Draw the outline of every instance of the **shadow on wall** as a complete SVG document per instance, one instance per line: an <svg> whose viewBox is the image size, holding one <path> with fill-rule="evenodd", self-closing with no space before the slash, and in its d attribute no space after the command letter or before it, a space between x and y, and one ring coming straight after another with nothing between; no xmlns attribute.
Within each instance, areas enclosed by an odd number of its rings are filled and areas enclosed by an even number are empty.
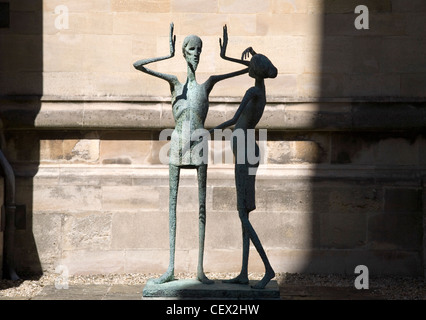
<svg viewBox="0 0 426 320"><path fill-rule="evenodd" d="M424 126L425 90L418 84L426 84L426 64L424 58L426 51L426 6L417 1L362 1L368 9L367 21L357 20L362 24L368 23L369 29L356 29L355 22L365 11L356 14L355 9L359 2L350 0L324 0L323 5L321 58L319 72L320 85L319 89L320 113L315 119L314 124L325 143L322 147L328 153L328 157L320 161L311 180L312 196L312 227L311 241L313 252L306 265L304 272L343 273L354 274L356 265L366 265L372 274L396 274L423 275L423 232L422 177L425 171L425 154L421 151L425 144Z"/></svg>
<svg viewBox="0 0 426 320"><path fill-rule="evenodd" d="M16 181L16 191L15 196L16 204L26 206L26 214L23 219L18 223L14 238L14 249L4 253L14 259L17 273L21 278L28 274L41 274L42 270L32 229L34 217L32 213L33 193L33 178L38 169L40 144L37 134L32 131L35 119L40 109L40 99L43 93L43 41L42 0L35 0L31 1L0 1L0 119L3 125L1 129L2 151L12 167ZM23 116L20 110L32 111ZM7 278L9 275L3 270L3 277ZM45 231L39 230L40 235Z"/></svg>

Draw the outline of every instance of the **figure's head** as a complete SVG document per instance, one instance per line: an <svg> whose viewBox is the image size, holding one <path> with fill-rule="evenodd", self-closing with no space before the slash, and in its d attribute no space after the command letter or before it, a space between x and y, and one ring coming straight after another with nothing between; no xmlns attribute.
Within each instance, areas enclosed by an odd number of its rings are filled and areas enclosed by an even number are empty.
<svg viewBox="0 0 426 320"><path fill-rule="evenodd" d="M249 70L249 76L253 77L254 78L275 78L277 75L278 71L277 69L267 57L261 54L255 54L250 61Z"/></svg>
<svg viewBox="0 0 426 320"><path fill-rule="evenodd" d="M196 70L200 59L200 55L202 50L202 41L198 36L194 35L190 35L185 38L183 43L182 48L183 55L186 60L192 67L194 71Z"/></svg>

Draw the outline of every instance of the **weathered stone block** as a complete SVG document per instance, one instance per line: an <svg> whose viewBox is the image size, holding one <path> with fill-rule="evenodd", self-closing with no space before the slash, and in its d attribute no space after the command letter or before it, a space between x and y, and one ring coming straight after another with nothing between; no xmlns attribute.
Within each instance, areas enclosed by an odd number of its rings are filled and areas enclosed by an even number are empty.
<svg viewBox="0 0 426 320"><path fill-rule="evenodd" d="M63 224L62 228L63 232L62 246L62 250L96 249L103 250L109 250L111 246L111 241L112 215L107 213L89 212L83 212L85 213L73 214L68 214L63 217Z"/></svg>
<svg viewBox="0 0 426 320"><path fill-rule="evenodd" d="M159 37L155 35L136 35L132 36L132 57L133 55L135 61L142 58L147 57L153 57L157 55L157 42Z"/></svg>
<svg viewBox="0 0 426 320"><path fill-rule="evenodd" d="M103 35L93 33L89 34L78 33L78 34L63 35L61 34L44 36L44 70L48 72L71 72L76 71L75 66L77 64L81 65L80 72L100 72L105 71L105 65L111 65L109 68L110 72L131 72L134 70L132 64L129 60L129 55L132 51L132 40L128 37L119 36ZM94 46L99 50L91 50ZM110 61L114 61L113 65Z"/></svg>
<svg viewBox="0 0 426 320"><path fill-rule="evenodd" d="M180 211L184 212L193 211L198 212L199 207L198 188L198 182L194 181L193 187L189 187L181 185L179 186L177 204L177 210Z"/></svg>
<svg viewBox="0 0 426 320"><path fill-rule="evenodd" d="M58 34L64 35L87 34L92 34L103 35L112 34L113 28L113 14L106 12L89 12L69 13L68 20L68 29L58 29L56 25L56 20L58 19L59 15L53 12L47 12L43 14L43 33L47 35Z"/></svg>
<svg viewBox="0 0 426 320"><path fill-rule="evenodd" d="M50 185L46 186L40 186L33 190L33 213L57 212L93 211L101 210L101 188L97 186L83 186L79 185L63 186L53 186Z"/></svg>
<svg viewBox="0 0 426 320"><path fill-rule="evenodd" d="M241 269L241 255L242 251L241 248L232 250L224 249L218 249L210 250L205 254L204 265L204 270L207 272L239 272ZM264 266L257 252L254 248L250 248L248 268L250 272L264 272ZM188 270L196 270L196 265L197 259L196 252L194 252L193 259L193 267ZM275 266L274 261L271 260L271 264ZM268 258L270 253L267 250Z"/></svg>
<svg viewBox="0 0 426 320"><path fill-rule="evenodd" d="M360 4L357 0L326 0L321 2L323 3L324 7L323 6L324 13L353 13L355 8ZM367 0L362 3L367 6L371 12L392 12L392 0Z"/></svg>
<svg viewBox="0 0 426 320"><path fill-rule="evenodd" d="M242 245L242 240L241 225L235 205L232 211L217 211L207 210L206 235L206 239L205 244L206 250L229 249L240 249ZM192 223L194 227L198 221L194 221ZM199 243L197 241L193 243Z"/></svg>
<svg viewBox="0 0 426 320"><path fill-rule="evenodd" d="M311 248L314 242L314 237L315 235L313 221L313 214L307 211L294 212L290 212L282 210L281 212L273 212L260 208L250 213L250 220L263 246L268 249L269 248L296 249L304 249ZM242 230L240 225L238 230Z"/></svg>
<svg viewBox="0 0 426 320"><path fill-rule="evenodd" d="M169 252L168 248L166 249L157 249L153 250L149 249L145 250L136 250L126 249L124 252L124 272L129 273L139 273L143 270L148 273L158 274L167 270L169 259ZM176 272L179 272L183 270L187 270L185 265L181 264L180 257L183 252L177 249L176 252L176 263L179 259L179 264L176 264Z"/></svg>
<svg viewBox="0 0 426 320"><path fill-rule="evenodd" d="M329 190L330 208L330 212L338 214L341 213L357 214L366 213L377 213L382 212L382 202L383 196L381 190L373 186L362 188L353 186L349 188L342 187L331 190Z"/></svg>
<svg viewBox="0 0 426 320"><path fill-rule="evenodd" d="M192 34L197 34L203 38L204 35L218 36L222 34L222 28L228 21L228 16L222 13L218 14L204 13L195 14L191 13L186 13L182 15L182 21L180 29L180 32L185 35ZM203 59L203 55L205 55L204 51L200 59ZM217 53L220 48L217 47Z"/></svg>
<svg viewBox="0 0 426 320"><path fill-rule="evenodd" d="M135 70L131 72L92 72L78 71L64 72L44 72L43 82L44 94L47 96L72 97L78 97L82 98L86 97L115 96L139 96L143 95L156 96L169 96L170 92L169 87L166 82L159 79L155 80L142 75ZM130 65L137 59L129 59Z"/></svg>
<svg viewBox="0 0 426 320"><path fill-rule="evenodd" d="M83 126L84 108L83 103L63 102L58 103L52 102L46 102L42 103L41 107L37 115L33 120L33 125L37 127L54 128L74 128Z"/></svg>
<svg viewBox="0 0 426 320"><path fill-rule="evenodd" d="M32 217L32 231L39 259L45 267L50 266L50 268L55 265L62 252L62 233L57 231L61 230L62 220L62 214L52 213L47 214L34 214ZM26 241L27 250L30 243ZM20 247L18 242L16 245ZM21 259L17 258L18 262Z"/></svg>
<svg viewBox="0 0 426 320"><path fill-rule="evenodd" d="M410 1L410 5L407 5L407 2L403 0L393 0L392 2L392 6L393 12L416 12L414 13L426 12L426 4L424 1L420 0L416 0Z"/></svg>
<svg viewBox="0 0 426 320"><path fill-rule="evenodd" d="M426 72L426 68L422 63L423 52L426 50L426 40L414 37L387 37L383 39L383 46L381 60L381 70L385 73L422 73Z"/></svg>
<svg viewBox="0 0 426 320"><path fill-rule="evenodd" d="M140 128L144 126L151 127L160 127L161 112L162 104L157 104L138 107L131 103L116 103L112 104L104 103L88 103L85 105L84 118L84 125L90 128L104 128L106 127L111 129L116 128L118 129L123 128ZM144 108L143 112L141 112L141 108Z"/></svg>
<svg viewBox="0 0 426 320"><path fill-rule="evenodd" d="M88 2L83 2L76 0L67 0L66 5L70 12L109 12L111 9L110 0L100 0L94 3ZM57 5L58 7L58 2L55 0L43 0L43 12L54 12Z"/></svg>
<svg viewBox="0 0 426 320"><path fill-rule="evenodd" d="M267 147L269 148L267 153L268 157L267 162L274 164L299 163L319 163L324 157L324 152L320 146L316 142L312 141L268 141Z"/></svg>
<svg viewBox="0 0 426 320"><path fill-rule="evenodd" d="M270 3L270 12L278 14L299 13L305 13L307 12L308 4L309 1L303 0L285 1L279 0L271 0Z"/></svg>
<svg viewBox="0 0 426 320"><path fill-rule="evenodd" d="M147 212L141 211L137 213L129 211L127 212L117 212L112 215L111 248L116 250L131 249L148 249L152 250L169 248L168 233L168 212Z"/></svg>
<svg viewBox="0 0 426 320"><path fill-rule="evenodd" d="M99 148L100 140L95 138L95 139L66 140L63 141L63 158L70 162L97 162L99 158Z"/></svg>
<svg viewBox="0 0 426 320"><path fill-rule="evenodd" d="M299 163L319 163L323 157L323 151L317 143L313 141L292 141L291 143L293 151L293 161Z"/></svg>
<svg viewBox="0 0 426 320"><path fill-rule="evenodd" d="M103 210L112 211L131 211L135 210L140 211L150 211L148 212L156 211L160 208L159 204L161 204L160 199L160 191L156 188L141 186L102 186L102 206Z"/></svg>
<svg viewBox="0 0 426 320"><path fill-rule="evenodd" d="M104 136L100 143L100 161L104 164L144 164L151 163L151 155L152 151L151 148L153 143L150 133L141 133L137 134L132 134L131 137L127 134L120 134L110 135L110 138Z"/></svg>
<svg viewBox="0 0 426 320"><path fill-rule="evenodd" d="M258 13L267 12L269 9L269 0L261 1L250 0L243 2L232 0L219 0L219 12L224 13Z"/></svg>
<svg viewBox="0 0 426 320"><path fill-rule="evenodd" d="M404 15L406 20L406 33L410 35L411 36L420 36L426 32L426 25L425 20L421 18L425 15L421 12L417 12L412 14L408 14L408 13Z"/></svg>
<svg viewBox="0 0 426 320"><path fill-rule="evenodd" d="M323 214L320 219L321 226L320 227L320 243L321 247L330 248L349 248L353 249L357 247L361 247L365 245L367 241L367 231L366 233L367 221L366 214L356 212L340 211L342 212Z"/></svg>
<svg viewBox="0 0 426 320"><path fill-rule="evenodd" d="M310 37L319 36L320 34L322 19L322 15L306 14L273 14L267 13L265 14L257 14L256 24L257 28L257 35L264 36L282 36L282 34L296 36L305 36Z"/></svg>
<svg viewBox="0 0 426 320"><path fill-rule="evenodd" d="M268 103L265 107L264 113L262 117L257 126L257 128L263 128L272 130L286 125L286 113L285 115L286 105L268 105ZM229 115L229 119L232 118L236 111L236 110Z"/></svg>
<svg viewBox="0 0 426 320"><path fill-rule="evenodd" d="M64 265L68 270L70 274L79 274L83 275L88 274L99 274L100 265L102 267L103 273L125 273L124 265L126 253L124 250L115 250L103 251L97 250L84 249L80 250L64 250L58 264Z"/></svg>
<svg viewBox="0 0 426 320"><path fill-rule="evenodd" d="M340 96L348 97L353 96L364 97L369 96L373 97L380 96L398 96L400 91L400 79L399 75L389 74L384 74L373 75L361 74L352 74L348 76L344 76L342 79L344 82L344 86Z"/></svg>
<svg viewBox="0 0 426 320"><path fill-rule="evenodd" d="M422 212L422 194L420 189L396 188L385 188L384 205L384 213L409 213Z"/></svg>
<svg viewBox="0 0 426 320"><path fill-rule="evenodd" d="M315 97L320 96L321 92L327 95L333 95L337 90L341 92L342 88L336 89L336 87L339 87L338 82L341 82L341 80L336 80L334 75L320 75L320 73L314 73L312 74L306 73L300 75L299 73L297 81L298 85L297 96L302 97Z"/></svg>
<svg viewBox="0 0 426 320"><path fill-rule="evenodd" d="M236 210L237 206L236 197L236 192L235 188L231 187L213 187L213 207L212 205L213 210L224 211L231 211Z"/></svg>
<svg viewBox="0 0 426 320"><path fill-rule="evenodd" d="M419 160L418 143L415 137L397 138L392 138L392 136L375 133L351 134L347 134L333 133L332 138L332 146L331 163L373 164L388 165L417 165Z"/></svg>
<svg viewBox="0 0 426 320"><path fill-rule="evenodd" d="M291 149L291 143L288 141L268 141L267 145L268 147L268 151L267 155L268 155L267 163L276 164L280 164L288 163L290 162L292 150Z"/></svg>
<svg viewBox="0 0 426 320"><path fill-rule="evenodd" d="M40 142L40 161L58 161L62 160L64 155L63 152L63 141L61 140L43 140L41 141Z"/></svg>
<svg viewBox="0 0 426 320"><path fill-rule="evenodd" d="M375 13L370 10L369 17L370 25L368 30L359 30L354 26L354 22L357 16L356 14L329 14L323 16L324 29L324 33L329 36L340 36L361 37L368 33L369 36L401 36L405 35L405 25L404 16L393 13ZM353 13L358 4L352 8L352 13Z"/></svg>
<svg viewBox="0 0 426 320"><path fill-rule="evenodd" d="M402 96L413 97L424 97L425 93L423 89L426 85L426 77L424 73L417 74L411 73L413 74L401 74L401 94Z"/></svg>
<svg viewBox="0 0 426 320"><path fill-rule="evenodd" d="M404 139L398 138L396 139L388 139L380 141L378 144L376 152L376 164L401 165L418 165L419 158L418 149L418 144L414 142Z"/></svg>
<svg viewBox="0 0 426 320"><path fill-rule="evenodd" d="M330 105L318 103L294 103L286 105L284 110L285 122L285 127L293 129L309 128L334 129L350 127L351 121L352 120L350 115L351 107L349 104L343 103L330 104Z"/></svg>
<svg viewBox="0 0 426 320"><path fill-rule="evenodd" d="M385 214L379 214L370 217L368 223L368 241L371 246L378 249L393 249L418 250L422 247L423 240L422 213L396 213L390 214L386 211Z"/></svg>
<svg viewBox="0 0 426 320"><path fill-rule="evenodd" d="M232 17L227 24L229 30L232 30L232 34L246 36L256 36L257 34L256 19L256 15L250 14L233 14Z"/></svg>
<svg viewBox="0 0 426 320"><path fill-rule="evenodd" d="M114 15L113 22L113 34L130 35L152 35L152 30L156 30L159 34L166 35L169 33L169 24L173 21L172 17L170 13L160 13L154 14L146 12L130 12L122 12L118 14Z"/></svg>
<svg viewBox="0 0 426 320"><path fill-rule="evenodd" d="M111 10L117 12L153 12L151 13L170 12L170 4L171 0L161 0L157 1L145 0L111 0Z"/></svg>
<svg viewBox="0 0 426 320"><path fill-rule="evenodd" d="M184 13L191 12L198 12L217 13L218 9L218 0L214 0L206 2L202 4L201 4L196 0L169 0L171 3L171 11L176 13L180 12Z"/></svg>
<svg viewBox="0 0 426 320"><path fill-rule="evenodd" d="M312 193L308 190L296 190L288 188L284 189L276 189L264 188L256 191L256 204L257 208L269 212L311 212L312 208Z"/></svg>

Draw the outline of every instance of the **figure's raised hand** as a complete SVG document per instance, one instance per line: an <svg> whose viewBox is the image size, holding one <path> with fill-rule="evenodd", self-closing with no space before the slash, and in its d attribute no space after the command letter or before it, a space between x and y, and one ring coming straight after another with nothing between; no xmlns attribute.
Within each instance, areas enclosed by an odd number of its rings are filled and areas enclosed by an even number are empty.
<svg viewBox="0 0 426 320"><path fill-rule="evenodd" d="M220 47L221 50L220 55L223 59L224 58L226 54L226 50L228 42L228 37L227 28L226 24L223 28L223 42L222 44L222 39L219 39Z"/></svg>
<svg viewBox="0 0 426 320"><path fill-rule="evenodd" d="M176 35L173 35L174 28L174 24L173 21L170 25L170 41L169 39L170 45L170 56L173 57L175 55L175 51Z"/></svg>
<svg viewBox="0 0 426 320"><path fill-rule="evenodd" d="M242 54L242 58L241 59L243 60L247 58L249 58L250 54L253 56L257 54L256 53L253 49L252 47L248 47L248 48L244 50Z"/></svg>

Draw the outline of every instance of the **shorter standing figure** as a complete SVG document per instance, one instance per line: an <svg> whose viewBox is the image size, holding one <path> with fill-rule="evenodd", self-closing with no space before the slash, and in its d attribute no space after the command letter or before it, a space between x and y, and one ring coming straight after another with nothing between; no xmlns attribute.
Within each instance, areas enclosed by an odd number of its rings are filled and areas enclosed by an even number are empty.
<svg viewBox="0 0 426 320"><path fill-rule="evenodd" d="M242 225L243 245L242 268L240 273L236 278L223 281L228 283L249 284L248 273L249 241L252 241L262 260L265 266L265 276L252 288L259 289L263 289L276 274L270 264L262 245L252 225L249 220L249 213L255 209L255 174L260 161L258 156L254 164L248 157L248 148L255 148L255 154L259 156L259 146L255 143L248 143L248 130L254 130L261 118L266 104L265 78L276 78L278 70L265 55L258 54L250 47L243 52L242 59L252 55L249 65L249 75L255 79L255 85L246 91L245 95L240 105L233 118L210 130L226 128L235 124L234 133L236 129L244 131L244 143L238 142L236 135L233 135L232 147L235 159L244 159L244 161L236 161L235 168L235 177L237 196L237 208Z"/></svg>

